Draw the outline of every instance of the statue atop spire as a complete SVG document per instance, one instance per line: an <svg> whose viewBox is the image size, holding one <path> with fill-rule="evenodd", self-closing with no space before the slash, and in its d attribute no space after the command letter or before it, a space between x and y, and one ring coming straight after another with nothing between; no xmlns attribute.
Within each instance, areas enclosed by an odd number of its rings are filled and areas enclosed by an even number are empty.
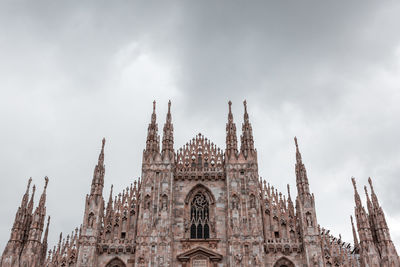
<svg viewBox="0 0 400 267"><path fill-rule="evenodd" d="M245 100L243 101L244 107L244 121L249 123L249 116L247 110L247 101Z"/></svg>
<svg viewBox="0 0 400 267"><path fill-rule="evenodd" d="M156 102L154 99L153 104L153 110L151 118L151 123L153 123L151 124L156 123Z"/></svg>

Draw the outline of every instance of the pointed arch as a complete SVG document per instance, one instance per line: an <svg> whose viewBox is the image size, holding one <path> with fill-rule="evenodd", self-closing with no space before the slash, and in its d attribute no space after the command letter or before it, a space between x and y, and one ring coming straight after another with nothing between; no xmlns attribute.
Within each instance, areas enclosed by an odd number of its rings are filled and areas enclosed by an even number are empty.
<svg viewBox="0 0 400 267"><path fill-rule="evenodd" d="M285 257L283 257L276 261L276 264L275 262L274 267L295 267L294 263L287 258Z"/></svg>
<svg viewBox="0 0 400 267"><path fill-rule="evenodd" d="M198 184L190 190L185 199L185 213L186 211L185 219L187 227L187 233L186 237L192 239L204 239L213 238L215 235L215 199L211 191L205 186L201 184Z"/></svg>
<svg viewBox="0 0 400 267"><path fill-rule="evenodd" d="M215 201L215 199L211 191L207 187L202 184L197 184L197 185L193 187L187 195L185 199L185 204L189 204L195 194L200 193L204 194L208 199L210 205L214 205Z"/></svg>
<svg viewBox="0 0 400 267"><path fill-rule="evenodd" d="M108 267L126 267L125 263L120 259L117 257L114 258L108 262L109 263L105 266Z"/></svg>

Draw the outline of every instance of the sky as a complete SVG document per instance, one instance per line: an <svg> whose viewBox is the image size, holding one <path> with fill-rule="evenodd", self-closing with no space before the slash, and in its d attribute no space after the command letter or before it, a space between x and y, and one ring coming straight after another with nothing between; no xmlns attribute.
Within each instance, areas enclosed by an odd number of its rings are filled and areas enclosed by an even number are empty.
<svg viewBox="0 0 400 267"><path fill-rule="evenodd" d="M89 190L102 139L106 137L105 156L106 171L104 195L108 196L112 183L116 192L120 192L141 175L141 162L153 100L157 100L157 118L160 130L165 120L168 100L171 100L176 150L200 132L225 149L225 129L229 99L233 102L233 112L239 135L243 118L243 99L247 100L259 162L259 175L284 193L289 183L295 192L295 148L293 137L297 136L309 179L311 191L315 194L318 223L337 237L340 233L346 242L352 242L350 216L354 211L354 200L351 176L356 178L359 192L365 205L364 187L369 176L373 179L375 190L384 209L395 245L400 245L400 200L398 193L400 186L400 42L400 1L392 1L236 1L25 1L3 0L0 4L0 192L0 252L5 248L15 215L30 176L37 187L36 204L43 189L45 175L49 177L47 196L47 212L51 217L49 246L55 245L60 232L69 233L82 223L85 196Z"/></svg>

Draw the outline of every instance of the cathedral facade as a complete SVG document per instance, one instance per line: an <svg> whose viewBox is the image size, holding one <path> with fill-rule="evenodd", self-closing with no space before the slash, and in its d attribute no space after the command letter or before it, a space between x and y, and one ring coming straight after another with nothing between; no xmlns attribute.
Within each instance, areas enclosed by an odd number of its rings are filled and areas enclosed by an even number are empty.
<svg viewBox="0 0 400 267"><path fill-rule="evenodd" d="M362 205L354 177L352 180L355 194L355 223L351 217L354 240L352 245L332 235L318 224L314 196L310 189L306 169L295 137L296 158L295 169L297 196L292 196L289 188L286 196L259 178L257 154L254 144L251 124L245 101L240 141L238 139L230 102L226 127L226 143L223 151L200 133L182 147L175 151L170 101L161 141L159 136L154 102L143 157L141 178L116 195L112 191L104 197L105 168L104 163L104 138L98 162L95 168L90 191L84 200L85 212L81 227L65 237L61 235L58 244L48 251L47 239L49 228L50 217L46 220L46 190L48 179L38 205L34 209L35 186L31 194L29 179L27 190L17 211L10 238L2 255L1 267L60 267L64 266L77 267L156 267L220 267L224 266L313 267L345 266L378 267L400 267L400 260L390 236L384 214L370 180L370 193L365 186L367 197L367 209Z"/></svg>

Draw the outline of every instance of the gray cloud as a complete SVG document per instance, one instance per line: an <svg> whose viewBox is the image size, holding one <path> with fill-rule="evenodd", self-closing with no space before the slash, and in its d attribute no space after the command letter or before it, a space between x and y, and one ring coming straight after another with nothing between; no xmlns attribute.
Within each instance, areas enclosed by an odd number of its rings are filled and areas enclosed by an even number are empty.
<svg viewBox="0 0 400 267"><path fill-rule="evenodd" d="M334 234L342 233L347 240L352 240L348 216L353 212L353 194L350 179L353 175L357 177L360 191L370 175L374 178L376 190L387 214L395 243L400 244L400 215L397 194L400 157L397 138L400 134L399 122L400 46L399 19L400 4L396 2L350 1L345 3L312 1L268 3L264 1L248 3L238 1L228 2L116 2L97 1L81 3L70 1L61 3L4 1L0 5L0 116L2 127L0 134L0 184L3 189L0 200L3 205L0 214L4 219L0 224L0 251L4 248L17 206L30 176L42 187L45 174L50 177L48 196L48 213L52 215L51 243L55 242L60 231L68 232L80 224L82 219L84 196L88 191L102 136L106 137L106 194L112 182L120 191L140 175L141 156L153 98L158 101L158 121L161 130L168 100L172 98L176 149L198 132L202 132L223 148L228 98L233 101L234 116L239 130L242 119L242 100L247 98L259 157L260 175L283 191L289 182L294 190L294 153L293 136L297 134L310 179L311 189L316 194L318 218L321 225L331 228Z"/></svg>

